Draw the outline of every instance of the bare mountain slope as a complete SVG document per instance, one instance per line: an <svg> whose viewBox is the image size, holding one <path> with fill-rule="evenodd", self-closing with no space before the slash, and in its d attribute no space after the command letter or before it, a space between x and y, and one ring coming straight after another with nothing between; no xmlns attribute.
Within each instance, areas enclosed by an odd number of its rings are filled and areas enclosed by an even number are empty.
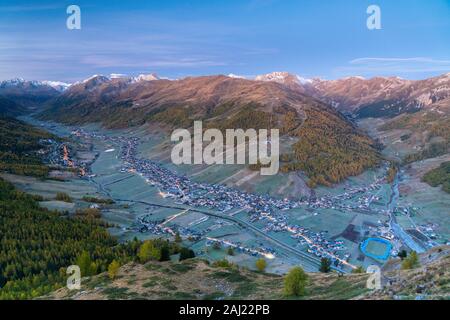
<svg viewBox="0 0 450 320"><path fill-rule="evenodd" d="M308 80L292 74L276 72L268 75L259 76L254 80L270 81L282 83L290 88L314 97L334 107L340 111L356 114L360 117L392 117L404 113L412 113L422 110L428 110L444 108L450 106L450 73L428 79L415 81L402 79L397 77L376 77L369 79L358 77L350 77L334 80L326 80L316 79Z"/></svg>

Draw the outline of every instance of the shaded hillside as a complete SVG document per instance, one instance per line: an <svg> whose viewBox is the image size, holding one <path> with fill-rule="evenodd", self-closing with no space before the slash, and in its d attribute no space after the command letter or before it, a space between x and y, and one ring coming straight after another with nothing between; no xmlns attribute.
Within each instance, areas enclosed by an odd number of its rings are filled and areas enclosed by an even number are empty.
<svg viewBox="0 0 450 320"><path fill-rule="evenodd" d="M362 298L367 299L431 299L446 300L450 299L450 247L448 246L434 248L425 253L419 255L419 267L408 270L401 270L402 261L399 259L389 261L383 268L383 276L384 288L381 290L370 292Z"/></svg>
<svg viewBox="0 0 450 320"><path fill-rule="evenodd" d="M309 88L309 92L314 96L325 102L329 103L339 110L350 112L356 112L364 106L368 106L383 101L396 100L398 96L398 92L409 85L410 81L400 79L395 77L389 78L376 77L371 79L366 79L359 77L349 77L347 78L332 80L326 80L314 79ZM383 107L384 103L379 106Z"/></svg>
<svg viewBox="0 0 450 320"><path fill-rule="evenodd" d="M297 137L298 141L291 153L285 156L284 170L304 170L311 179L311 185L335 183L350 175L357 175L365 169L377 164L379 159L374 142L362 133L334 109L302 93L275 82L253 81L220 76L188 78L177 81L162 80L133 82L129 79L110 79L98 76L74 85L57 98L49 102L48 108L42 113L41 118L73 124L79 124L91 122L102 122L106 127L119 128L153 122L163 123L169 128L190 128L195 120L204 120L204 127L213 127L221 129L245 128L279 128L282 135Z"/></svg>
<svg viewBox="0 0 450 320"><path fill-rule="evenodd" d="M24 113L26 110L24 107L12 101L1 96L0 97L0 116L6 117L4 116L13 117L18 116Z"/></svg>
<svg viewBox="0 0 450 320"><path fill-rule="evenodd" d="M16 174L22 174L40 177L46 177L48 173L48 167L43 165L41 160L37 153L41 149L45 147L43 140L45 139L56 138L49 133L33 127L25 123L15 119L0 116L0 171L3 171Z"/></svg>
<svg viewBox="0 0 450 320"><path fill-rule="evenodd" d="M109 263L114 259L124 262L130 261L140 243L131 241L125 244L118 244L117 240L108 233L105 223L99 220L80 216L70 217L40 207L38 202L39 198L16 190L10 183L0 179L0 299L29 299L45 294L62 286L66 279L65 268L75 263L87 265L90 275L105 271Z"/></svg>
<svg viewBox="0 0 450 320"><path fill-rule="evenodd" d="M387 122L383 126L379 127L381 131L388 131L400 129L407 129L412 133L405 137L405 140L410 139L412 135L421 136L423 143L419 150L407 156L404 160L407 163L440 156L450 152L450 104L438 110L421 111L413 114L405 114L398 116Z"/></svg>
<svg viewBox="0 0 450 320"><path fill-rule="evenodd" d="M59 94L58 90L47 84L43 82L35 81L28 81L21 79L14 79L0 82L0 95L7 99L12 101L28 109L35 109L41 107L43 103L49 100L58 96Z"/></svg>

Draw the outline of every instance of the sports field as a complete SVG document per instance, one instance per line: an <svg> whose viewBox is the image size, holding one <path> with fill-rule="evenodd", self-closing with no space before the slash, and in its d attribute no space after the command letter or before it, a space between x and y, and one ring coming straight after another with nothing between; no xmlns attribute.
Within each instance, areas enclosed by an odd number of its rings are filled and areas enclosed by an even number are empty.
<svg viewBox="0 0 450 320"><path fill-rule="evenodd" d="M383 261L388 259L392 248L392 244L388 241L384 239L378 238L368 238L362 243L361 248L362 252L366 255L377 260L383 260Z"/></svg>

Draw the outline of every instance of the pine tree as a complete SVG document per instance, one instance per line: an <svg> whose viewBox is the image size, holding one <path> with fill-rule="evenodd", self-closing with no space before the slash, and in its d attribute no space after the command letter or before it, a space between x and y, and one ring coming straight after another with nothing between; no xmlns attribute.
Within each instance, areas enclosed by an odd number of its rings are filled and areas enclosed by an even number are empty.
<svg viewBox="0 0 450 320"><path fill-rule="evenodd" d="M82 253L77 257L76 261L76 265L78 265L80 269L82 277L89 276L93 273L91 272L92 264L93 263L89 254L87 251L82 251Z"/></svg>
<svg viewBox="0 0 450 320"><path fill-rule="evenodd" d="M321 264L319 270L320 272L325 273L329 273L331 270L331 261L327 258L322 258L321 260Z"/></svg>

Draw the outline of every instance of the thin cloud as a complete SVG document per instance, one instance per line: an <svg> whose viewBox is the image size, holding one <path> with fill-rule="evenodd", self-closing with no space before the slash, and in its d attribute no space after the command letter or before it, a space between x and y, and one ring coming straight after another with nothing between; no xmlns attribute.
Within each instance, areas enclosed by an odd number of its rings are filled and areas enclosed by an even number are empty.
<svg viewBox="0 0 450 320"><path fill-rule="evenodd" d="M0 6L0 12L15 12L34 11L43 11L59 9L63 8L65 6L59 5L31 5L27 6Z"/></svg>
<svg viewBox="0 0 450 320"><path fill-rule="evenodd" d="M341 75L352 75L356 74L360 75L389 74L410 74L428 72L448 72L450 69L450 60L444 59L438 59L427 57L409 57L405 58L391 57L366 57L354 59L348 62L348 65L335 68L334 72Z"/></svg>
<svg viewBox="0 0 450 320"><path fill-rule="evenodd" d="M390 62L389 63L395 62L399 63L410 62L420 63L441 64L446 64L446 65L450 64L450 60L440 60L429 58L422 57L406 58L380 58L375 57L371 58L360 58L352 60L348 63L353 64L357 64L378 63Z"/></svg>
<svg viewBox="0 0 450 320"><path fill-rule="evenodd" d="M217 66L222 66L226 65L226 63L218 61L204 59L190 58L180 58L158 59L151 60L147 59L141 59L137 58L131 59L126 59L117 57L99 56L89 56L82 59L80 63L84 64L99 68L107 68L112 67L121 68L128 67L126 68L135 67L185 67L190 68L194 67Z"/></svg>

